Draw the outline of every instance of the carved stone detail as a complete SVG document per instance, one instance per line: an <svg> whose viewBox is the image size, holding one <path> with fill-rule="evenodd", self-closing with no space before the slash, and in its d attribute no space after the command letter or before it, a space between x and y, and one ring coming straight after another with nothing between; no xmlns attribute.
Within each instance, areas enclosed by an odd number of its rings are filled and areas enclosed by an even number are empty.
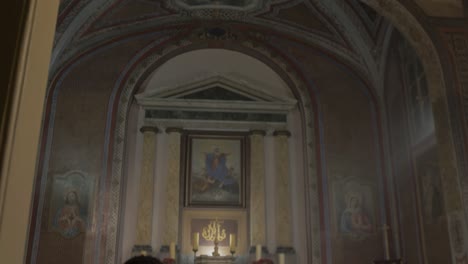
<svg viewBox="0 0 468 264"><path fill-rule="evenodd" d="M185 131L181 128L175 127L170 127L166 128L166 133L170 134L171 133L177 133L181 134Z"/></svg>
<svg viewBox="0 0 468 264"><path fill-rule="evenodd" d="M158 133L159 131L160 130L156 127L148 126L144 126L140 128L140 132L142 133L149 132Z"/></svg>
<svg viewBox="0 0 468 264"><path fill-rule="evenodd" d="M291 135L291 133L287 130L277 130L273 132L273 136L283 136L290 137Z"/></svg>

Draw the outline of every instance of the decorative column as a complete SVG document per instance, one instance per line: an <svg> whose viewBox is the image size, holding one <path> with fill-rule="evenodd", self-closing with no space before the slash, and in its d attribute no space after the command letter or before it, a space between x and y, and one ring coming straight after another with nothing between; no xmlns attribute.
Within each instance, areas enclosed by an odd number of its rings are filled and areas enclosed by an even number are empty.
<svg viewBox="0 0 468 264"><path fill-rule="evenodd" d="M166 201L165 214L165 230L163 231L162 242L164 248L173 243L177 244L178 237L179 215L179 203L180 169L180 157L181 137L183 130L179 128L167 128L166 131L168 135L168 154L167 159L168 165L168 169L165 192Z"/></svg>
<svg viewBox="0 0 468 264"><path fill-rule="evenodd" d="M284 130L280 131L276 131L273 133L274 139L275 159L276 181L276 195L277 193L276 202L276 231L277 253L294 253L294 250L292 246L292 237L291 216L292 212L291 207L290 181L289 172L289 154L288 139L291 135L289 131Z"/></svg>
<svg viewBox="0 0 468 264"><path fill-rule="evenodd" d="M266 135L265 131L259 130L253 130L250 134L250 193L250 231L251 229L250 245L254 247L257 245L266 245L266 235L265 226L266 222L265 195L265 187L264 144L264 136Z"/></svg>
<svg viewBox="0 0 468 264"><path fill-rule="evenodd" d="M154 166L156 151L156 135L159 131L157 127L144 126L140 130L143 134L143 146L142 153L143 151L142 159L139 191L138 208L137 214L136 237L135 245L133 251L138 253L142 252L151 253L152 251L151 245L152 223L153 201L154 171Z"/></svg>

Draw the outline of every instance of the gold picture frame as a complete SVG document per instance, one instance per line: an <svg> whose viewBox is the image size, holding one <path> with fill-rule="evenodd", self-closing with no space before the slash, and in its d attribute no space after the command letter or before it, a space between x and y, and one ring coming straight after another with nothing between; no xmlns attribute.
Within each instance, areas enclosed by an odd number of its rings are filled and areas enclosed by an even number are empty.
<svg viewBox="0 0 468 264"><path fill-rule="evenodd" d="M246 194L246 185L247 159L246 155L247 143L247 134L239 132L210 132L188 131L185 136L185 163L184 176L185 186L185 207L230 207L245 208Z"/></svg>

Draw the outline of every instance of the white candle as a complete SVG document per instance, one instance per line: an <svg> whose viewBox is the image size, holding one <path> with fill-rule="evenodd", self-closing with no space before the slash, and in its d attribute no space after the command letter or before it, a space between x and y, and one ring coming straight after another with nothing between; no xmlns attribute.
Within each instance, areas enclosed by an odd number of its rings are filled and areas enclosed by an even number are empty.
<svg viewBox="0 0 468 264"><path fill-rule="evenodd" d="M285 254L283 253L279 253L278 256L278 263L281 264L285 264Z"/></svg>
<svg viewBox="0 0 468 264"><path fill-rule="evenodd" d="M236 249L236 235L234 234L230 234L230 241L229 239L230 245L230 251L235 251Z"/></svg>
<svg viewBox="0 0 468 264"><path fill-rule="evenodd" d="M170 257L171 259L175 259L176 253L175 244L176 243L172 242L170 244Z"/></svg>
<svg viewBox="0 0 468 264"><path fill-rule="evenodd" d="M260 260L262 255L262 246L259 244L257 244L256 247L256 260Z"/></svg>
<svg viewBox="0 0 468 264"><path fill-rule="evenodd" d="M198 251L199 243L199 232L195 232L197 233L193 233L192 245L193 251Z"/></svg>
<svg viewBox="0 0 468 264"><path fill-rule="evenodd" d="M384 225L383 232L384 240L385 256L385 260L386 260L390 259L389 244L388 233L389 227L388 225Z"/></svg>

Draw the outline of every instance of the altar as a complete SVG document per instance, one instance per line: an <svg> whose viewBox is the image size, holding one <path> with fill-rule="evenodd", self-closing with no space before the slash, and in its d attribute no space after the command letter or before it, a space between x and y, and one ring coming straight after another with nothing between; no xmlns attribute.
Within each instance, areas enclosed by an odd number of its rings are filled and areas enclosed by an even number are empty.
<svg viewBox="0 0 468 264"><path fill-rule="evenodd" d="M231 256L214 256L202 255L195 258L195 264L233 264L235 261L235 257Z"/></svg>

